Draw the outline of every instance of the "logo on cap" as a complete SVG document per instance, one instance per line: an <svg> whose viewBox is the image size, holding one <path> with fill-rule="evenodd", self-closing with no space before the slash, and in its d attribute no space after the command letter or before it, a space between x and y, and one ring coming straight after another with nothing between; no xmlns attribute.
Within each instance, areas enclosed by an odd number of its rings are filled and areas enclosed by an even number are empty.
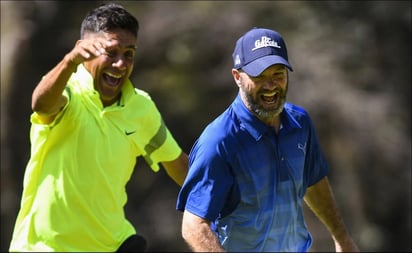
<svg viewBox="0 0 412 253"><path fill-rule="evenodd" d="M240 65L241 63L240 57L238 53L235 58L235 65Z"/></svg>
<svg viewBox="0 0 412 253"><path fill-rule="evenodd" d="M260 40L256 40L255 43L255 47L251 50L254 51L258 49L266 47L270 47L281 48L278 44L277 41L273 41L270 37L264 36L262 36Z"/></svg>

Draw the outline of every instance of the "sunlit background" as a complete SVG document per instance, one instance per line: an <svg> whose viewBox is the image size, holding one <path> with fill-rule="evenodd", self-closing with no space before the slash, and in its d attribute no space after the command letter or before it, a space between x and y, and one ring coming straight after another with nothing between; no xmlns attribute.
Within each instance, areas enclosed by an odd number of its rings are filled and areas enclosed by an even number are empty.
<svg viewBox="0 0 412 253"><path fill-rule="evenodd" d="M163 115L166 123L184 150L189 153L191 146L206 125L226 108L237 94L237 88L231 77L232 60L231 56L235 42L243 33L255 26L271 28L281 33L286 41L293 70L290 76L289 101L303 106L309 111L317 128L318 134L331 168L330 179L340 209L349 230L362 251L411 251L411 1L115 1L122 4L138 18L141 27L138 42L138 50L132 80L135 86L149 92ZM30 153L29 135L31 107L31 92L42 76L58 62L74 45L79 36L81 23L86 13L104 1L5 1L1 0L1 230L0 251L7 251L21 196L23 175ZM176 198L179 188L162 171L154 174L140 157L136 169L127 187L130 199L126 207L127 215L139 232L149 240L149 251L189 251L180 234L181 213L175 210ZM313 252L334 250L332 240L324 227L311 213L307 212L307 222L314 238Z"/></svg>

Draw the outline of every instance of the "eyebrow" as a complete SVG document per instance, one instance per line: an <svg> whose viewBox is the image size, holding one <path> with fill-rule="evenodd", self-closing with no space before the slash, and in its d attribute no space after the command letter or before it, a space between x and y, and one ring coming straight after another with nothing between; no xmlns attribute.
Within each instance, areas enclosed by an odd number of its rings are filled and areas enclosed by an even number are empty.
<svg viewBox="0 0 412 253"><path fill-rule="evenodd" d="M139 47L136 45L131 45L124 47L127 49L135 49L135 50Z"/></svg>
<svg viewBox="0 0 412 253"><path fill-rule="evenodd" d="M121 48L128 49L132 49L136 50L138 47L137 45L133 44L125 46L124 47L119 44L111 46L113 48Z"/></svg>

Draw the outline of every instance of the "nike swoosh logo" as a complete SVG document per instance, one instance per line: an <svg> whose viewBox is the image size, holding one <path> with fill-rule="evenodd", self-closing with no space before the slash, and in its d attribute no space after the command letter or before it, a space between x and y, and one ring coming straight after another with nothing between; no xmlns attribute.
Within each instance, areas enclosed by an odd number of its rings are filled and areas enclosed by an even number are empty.
<svg viewBox="0 0 412 253"><path fill-rule="evenodd" d="M125 134L128 135L130 135L136 132L137 131L131 131L129 132L125 130Z"/></svg>

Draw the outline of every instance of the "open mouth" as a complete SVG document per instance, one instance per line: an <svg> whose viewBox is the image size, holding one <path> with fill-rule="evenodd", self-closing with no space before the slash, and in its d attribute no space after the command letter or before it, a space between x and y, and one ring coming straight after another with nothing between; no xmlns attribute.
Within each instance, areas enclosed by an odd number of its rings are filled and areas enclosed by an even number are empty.
<svg viewBox="0 0 412 253"><path fill-rule="evenodd" d="M104 73L103 74L103 78L107 85L112 86L116 86L120 85L122 77L122 75L117 75L112 73L106 72Z"/></svg>
<svg viewBox="0 0 412 253"><path fill-rule="evenodd" d="M276 91L271 91L273 92L268 92L264 93L260 96L263 101L268 104L274 104L278 101L279 95L280 94Z"/></svg>

